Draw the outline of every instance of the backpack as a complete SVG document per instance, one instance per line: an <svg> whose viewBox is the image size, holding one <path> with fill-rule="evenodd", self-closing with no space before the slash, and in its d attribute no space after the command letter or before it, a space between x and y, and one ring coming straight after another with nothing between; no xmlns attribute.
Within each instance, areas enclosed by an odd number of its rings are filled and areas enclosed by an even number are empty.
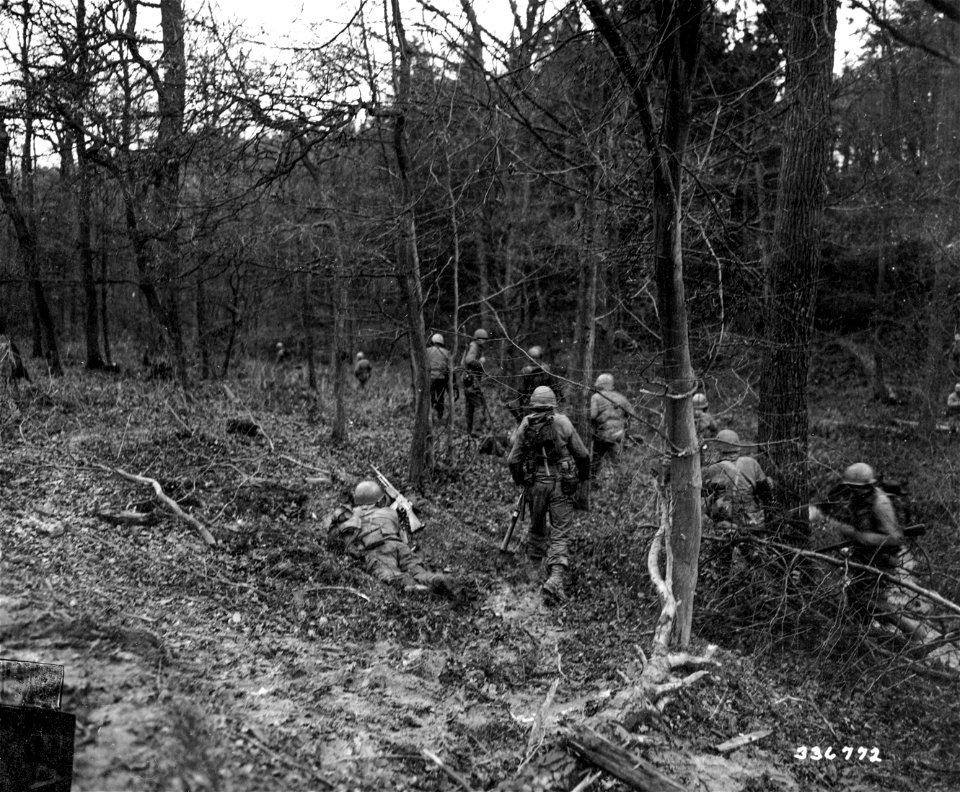
<svg viewBox="0 0 960 792"><path fill-rule="evenodd" d="M528 474L532 474L539 463L543 462L559 477L562 490L568 495L577 490L578 480L576 468L565 443L560 440L555 426L553 410L542 413L532 413L527 420L527 426L524 432L523 443L525 451L525 464Z"/></svg>

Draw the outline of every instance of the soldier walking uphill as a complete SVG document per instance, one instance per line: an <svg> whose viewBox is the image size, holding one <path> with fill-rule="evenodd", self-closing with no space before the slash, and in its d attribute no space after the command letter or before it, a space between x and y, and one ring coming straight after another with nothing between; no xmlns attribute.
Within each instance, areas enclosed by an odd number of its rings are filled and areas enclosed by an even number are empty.
<svg viewBox="0 0 960 792"><path fill-rule="evenodd" d="M529 402L530 412L519 424L507 462L514 482L526 488L526 500L529 505L531 522L527 553L530 560L536 564L545 559L550 574L541 589L546 602L560 602L566 598L567 569L569 565L569 546L572 532L573 510L572 498L581 482L589 478L590 458L587 449L567 416L556 412L557 400L553 390L541 385L532 394ZM548 531L547 520L548 513L552 527Z"/></svg>
<svg viewBox="0 0 960 792"><path fill-rule="evenodd" d="M716 420L709 410L709 403L706 394L698 393L693 396L693 401L694 417L697 435L701 440L716 437L718 429Z"/></svg>
<svg viewBox="0 0 960 792"><path fill-rule="evenodd" d="M719 453L719 459L703 471L703 486L709 497L707 514L717 522L726 522L741 527L756 527L764 522L763 506L770 502L772 494L772 483L754 457L740 453L741 449L739 436L733 430L725 429L718 433L715 440Z"/></svg>
<svg viewBox="0 0 960 792"><path fill-rule="evenodd" d="M426 360L430 381L431 404L436 413L439 421L443 419L451 365L451 355L445 346L443 336L438 333L432 336L426 350Z"/></svg>
<svg viewBox="0 0 960 792"><path fill-rule="evenodd" d="M356 358L356 362L354 368L354 374L360 387L364 388L372 373L372 364L365 356L362 351L357 353Z"/></svg>
<svg viewBox="0 0 960 792"><path fill-rule="evenodd" d="M554 382L549 364L543 360L543 349L539 346L532 346L527 350L528 364L521 369L519 383L516 398L509 404L508 408L519 424L526 412L530 398L535 389L542 386L549 387L557 394L557 390L553 388Z"/></svg>
<svg viewBox="0 0 960 792"><path fill-rule="evenodd" d="M489 334L484 328L479 328L473 333L473 338L463 359L463 373L462 377L465 400L465 418L467 433L473 434L476 410L485 410L486 406L482 388L482 382L484 375L484 359L482 355L483 348L489 338Z"/></svg>
<svg viewBox="0 0 960 792"><path fill-rule="evenodd" d="M629 402L623 395L614 390L614 379L611 373L602 373L596 378L595 386L598 392L591 396L590 409L591 423L593 431L591 476L595 478L605 456L609 455L615 465L618 461L626 434L631 410Z"/></svg>

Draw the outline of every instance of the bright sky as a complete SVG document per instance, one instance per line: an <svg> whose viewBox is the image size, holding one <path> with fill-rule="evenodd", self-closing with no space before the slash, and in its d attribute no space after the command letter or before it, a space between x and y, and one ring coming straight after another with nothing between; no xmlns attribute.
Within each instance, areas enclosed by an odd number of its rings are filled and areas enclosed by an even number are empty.
<svg viewBox="0 0 960 792"><path fill-rule="evenodd" d="M215 12L218 19L224 20L228 16L241 23L249 38L269 44L284 46L317 42L317 34L310 31L313 25L326 36L331 36L345 24L357 10L358 2L307 2L300 0L219 0L220 12ZM866 19L863 13L844 4L839 11L835 68L839 72L843 64L854 61L861 48L859 32L863 29ZM501 37L508 37L511 25L511 14L509 0L473 0L481 24ZM382 31L383 27L383 0L365 0L364 5L368 23ZM422 6L415 0L401 0L401 6L410 16L411 35L416 35L415 27L418 20L422 18ZM463 19L459 0L432 0L432 4L447 11L458 21ZM523 16L526 3L520 0L519 5ZM216 10L217 0L211 0Z"/></svg>

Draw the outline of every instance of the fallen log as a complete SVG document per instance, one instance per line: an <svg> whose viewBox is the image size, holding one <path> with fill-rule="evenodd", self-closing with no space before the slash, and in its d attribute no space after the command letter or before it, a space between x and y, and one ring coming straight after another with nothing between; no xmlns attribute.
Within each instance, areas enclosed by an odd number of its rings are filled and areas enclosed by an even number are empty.
<svg viewBox="0 0 960 792"><path fill-rule="evenodd" d="M156 514L152 512L127 511L119 512L105 512L99 511L95 513L98 518L112 525L123 526L151 526L157 522Z"/></svg>
<svg viewBox="0 0 960 792"><path fill-rule="evenodd" d="M621 747L616 745L588 727L579 727L567 736L566 743L569 749L581 760L605 771L631 788L645 792L686 792L686 787L662 773L652 764Z"/></svg>

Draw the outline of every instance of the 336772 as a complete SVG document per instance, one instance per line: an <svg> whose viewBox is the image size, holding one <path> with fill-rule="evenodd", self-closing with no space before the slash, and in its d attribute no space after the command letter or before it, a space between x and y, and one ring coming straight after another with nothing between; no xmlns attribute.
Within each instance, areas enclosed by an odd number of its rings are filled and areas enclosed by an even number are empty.
<svg viewBox="0 0 960 792"><path fill-rule="evenodd" d="M882 761L879 748L875 747L855 746L844 746L840 748L802 745L796 747L792 758L801 761L809 760L814 761L832 761L836 760L847 761L864 761L872 763L878 763Z"/></svg>

